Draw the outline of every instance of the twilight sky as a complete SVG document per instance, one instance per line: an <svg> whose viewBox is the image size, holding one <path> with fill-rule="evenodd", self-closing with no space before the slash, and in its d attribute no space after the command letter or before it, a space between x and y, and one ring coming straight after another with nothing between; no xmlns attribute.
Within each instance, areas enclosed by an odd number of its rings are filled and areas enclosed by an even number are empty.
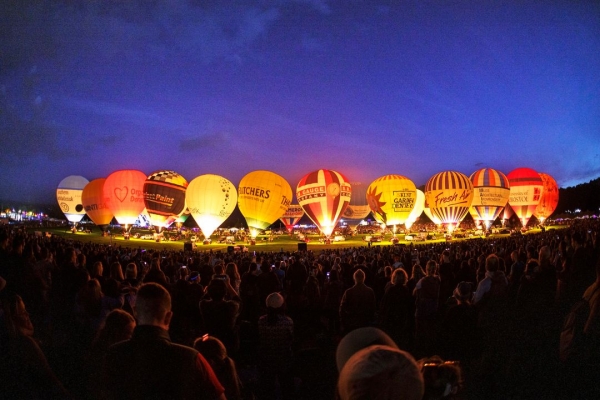
<svg viewBox="0 0 600 400"><path fill-rule="evenodd" d="M268 169L285 177L294 190L302 175L320 168L335 169L351 180L366 183L389 173L405 175L421 186L435 173L453 169L469 175L479 168L492 167L507 174L516 167L527 167L552 175L561 187L572 186L600 176L600 2L596 1L328 1L324 0L184 1L0 1L0 137L1 199L52 203L58 183L67 175L81 175L90 180L106 176L117 169L138 169L148 174L158 169L174 169L189 180L204 173L222 174L236 185L248 171Z"/></svg>

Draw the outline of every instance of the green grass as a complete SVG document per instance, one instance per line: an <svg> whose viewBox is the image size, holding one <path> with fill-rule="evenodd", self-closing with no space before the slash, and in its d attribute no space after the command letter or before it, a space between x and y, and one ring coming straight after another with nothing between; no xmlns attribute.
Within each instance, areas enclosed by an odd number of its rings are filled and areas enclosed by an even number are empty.
<svg viewBox="0 0 600 400"><path fill-rule="evenodd" d="M85 242L90 242L122 247L178 251L183 250L185 240L173 241L163 241L158 243L154 240L134 239L124 240L122 235L116 235L112 237L103 237L97 229L90 233L81 232L71 233L62 228L60 229L47 229L46 231L64 238ZM235 245L244 245L251 251L271 252L276 251L297 251L299 242L296 237L292 238L287 235L276 236L272 242L263 241L264 236L258 236L255 245L248 245L242 242L236 242ZM365 246L368 244L362 240L364 235L359 235L340 242L332 242L328 244L320 243L318 235L309 235L308 250L318 252L329 249ZM212 236L213 244L204 245L200 242L196 245L195 251L226 250L229 245L216 243L219 236ZM384 241L372 243L372 246L391 246L391 235L385 235ZM422 241L414 241L415 244L425 244L446 242L441 235L436 240ZM510 235L502 235L494 234L489 237L490 239L506 237ZM540 229L533 229L525 234L539 233ZM551 226L546 229L561 229L565 226ZM400 239L399 243L407 245L412 242ZM453 242L461 241L470 239L454 239ZM404 238L404 235L399 235L398 238Z"/></svg>

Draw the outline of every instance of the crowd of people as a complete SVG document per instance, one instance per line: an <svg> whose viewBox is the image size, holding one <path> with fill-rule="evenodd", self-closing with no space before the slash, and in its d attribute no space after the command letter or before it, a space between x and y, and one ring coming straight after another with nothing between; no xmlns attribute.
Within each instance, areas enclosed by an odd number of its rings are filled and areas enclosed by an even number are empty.
<svg viewBox="0 0 600 400"><path fill-rule="evenodd" d="M240 252L156 250L82 242L66 238L38 236L17 226L1 227L0 242L0 398L83 398L87 399L184 398L268 399L283 398L375 398L442 399L598 398L597 380L600 376L600 320L598 315L600 274L600 223L594 220L577 221L563 229L502 238L474 239L447 243L345 247L319 251Z"/></svg>

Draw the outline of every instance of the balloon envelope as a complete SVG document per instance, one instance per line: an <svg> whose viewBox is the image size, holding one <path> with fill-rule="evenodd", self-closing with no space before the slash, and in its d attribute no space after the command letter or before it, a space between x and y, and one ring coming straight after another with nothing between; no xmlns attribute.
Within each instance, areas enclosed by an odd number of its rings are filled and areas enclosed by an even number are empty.
<svg viewBox="0 0 600 400"><path fill-rule="evenodd" d="M374 180L369 186L367 190L367 200L376 220L387 225L394 225L403 224L409 216L415 205L417 194L415 184L409 179L400 175L385 175Z"/></svg>
<svg viewBox="0 0 600 400"><path fill-rule="evenodd" d="M82 203L89 218L98 226L102 228L109 224L114 216L105 200L104 191L104 184L106 180L105 178L101 178L90 181L83 190L82 197Z"/></svg>
<svg viewBox="0 0 600 400"><path fill-rule="evenodd" d="M528 168L519 168L512 171L507 175L510 185L510 192L509 203L514 212L522 222L523 226L526 226L528 221L533 214L540 200L543 187L543 182L541 177L535 170Z"/></svg>
<svg viewBox="0 0 600 400"><path fill-rule="evenodd" d="M343 214L342 217L346 220L356 221L356 225L370 214L371 210L367 198L367 190L368 186L360 182L351 182L352 194L350 202Z"/></svg>
<svg viewBox="0 0 600 400"><path fill-rule="evenodd" d="M554 178L547 174L543 173L539 173L543 183L543 188L541 198L533 214L541 221L542 221L552 215L558 205L559 195L559 188Z"/></svg>
<svg viewBox="0 0 600 400"><path fill-rule="evenodd" d="M287 231L290 233L292 232L294 226L297 224L304 214L303 208L298 204L291 204L283 215L280 219L285 226Z"/></svg>
<svg viewBox="0 0 600 400"><path fill-rule="evenodd" d="M63 179L58 185L56 193L58 203L62 211L69 222L75 223L80 221L86 213L82 203L82 191L89 182L86 178L76 175L72 175Z"/></svg>
<svg viewBox="0 0 600 400"><path fill-rule="evenodd" d="M143 186L146 179L146 174L137 170L121 170L111 173L105 180L103 191L105 197L105 201L118 223L125 226L134 224L145 207L144 205Z"/></svg>
<svg viewBox="0 0 600 400"><path fill-rule="evenodd" d="M171 223L185 210L185 194L188 183L183 176L173 171L167 170L160 170L154 172L147 177L143 186L144 198L144 203L153 226L161 228L167 227Z"/></svg>
<svg viewBox="0 0 600 400"><path fill-rule="evenodd" d="M474 195L470 211L474 220L481 220L485 221L487 228L498 217L508 202L510 193L510 185L508 179L502 172L489 168L484 168L473 173L470 177L474 187Z"/></svg>
<svg viewBox="0 0 600 400"><path fill-rule="evenodd" d="M240 182L238 190L238 206L240 211L245 218L247 223L250 228L265 229L279 219L287 211L292 199L292 191L288 182L282 177L272 172L268 171L259 170L251 172L244 176Z"/></svg>
<svg viewBox="0 0 600 400"><path fill-rule="evenodd" d="M416 188L416 198L415 205L413 209L405 222L405 226L410 229L412 225L420 216L423 213L425 204L425 197L424 193L420 190Z"/></svg>
<svg viewBox="0 0 600 400"><path fill-rule="evenodd" d="M473 187L472 183L467 176L459 172L453 171L445 171L432 176L427 183L425 189L425 194L426 200L430 208L430 212L439 219L441 223L456 224L460 222L467 214L473 198Z"/></svg>
<svg viewBox="0 0 600 400"><path fill-rule="evenodd" d="M304 176L297 185L296 194L299 203L310 218L325 236L330 236L334 229L340 217L348 205L351 199L351 185L343 175L338 172L332 170L320 169Z"/></svg>
<svg viewBox="0 0 600 400"><path fill-rule="evenodd" d="M186 191L186 203L191 214L207 239L211 236L214 231L229 217L236 207L237 201L237 192L235 186L228 180L224 177L212 174L206 174L194 178L189 184Z"/></svg>

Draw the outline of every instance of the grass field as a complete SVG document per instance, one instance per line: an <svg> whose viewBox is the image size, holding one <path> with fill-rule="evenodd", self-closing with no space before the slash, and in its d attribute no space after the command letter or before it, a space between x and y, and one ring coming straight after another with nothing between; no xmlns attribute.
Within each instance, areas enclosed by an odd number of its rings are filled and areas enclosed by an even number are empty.
<svg viewBox="0 0 600 400"><path fill-rule="evenodd" d="M77 232L73 234L62 229L47 229L51 234L78 241L98 243L114 246L160 250L167 250L178 251L184 249L184 240L174 241L165 241L157 242L153 240L132 238L126 241L121 234L110 237L103 237L98 230L90 233ZM251 251L297 251L299 242L296 237L291 238L287 235L275 236L274 241L268 242L266 237L258 237L254 246L241 242L235 242L236 246L245 246ZM368 246L361 235L356 236L339 242L332 242L328 244L320 243L318 235L308 236L307 250L318 252L327 249ZM228 244L218 244L216 239L213 235L213 244L205 245L198 241L195 251L222 250L227 250ZM372 243L371 246L392 246L391 235L386 235L383 241ZM425 241L412 241L416 244L425 244L446 242L442 235L438 235L438 239ZM510 236L506 234L492 234L487 240L491 240ZM525 234L539 233L541 229L532 229ZM399 240L399 244L409 245L411 241ZM550 226L545 229L559 229L565 226ZM472 239L453 239L453 242L472 240ZM404 239L404 234L397 237Z"/></svg>

